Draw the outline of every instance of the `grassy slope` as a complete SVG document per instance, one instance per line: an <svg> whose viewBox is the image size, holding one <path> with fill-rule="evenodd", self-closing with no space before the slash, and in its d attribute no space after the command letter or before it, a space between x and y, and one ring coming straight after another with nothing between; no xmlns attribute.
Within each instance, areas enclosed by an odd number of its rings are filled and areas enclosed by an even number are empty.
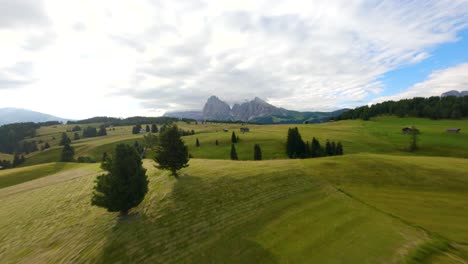
<svg viewBox="0 0 468 264"><path fill-rule="evenodd" d="M351 120L330 123L306 125L297 125L304 141L311 141L313 137L317 137L323 146L327 139L343 142L345 154L366 152L384 154L461 157L468 158L468 122L464 120L435 120L412 118L381 117L371 121ZM285 143L288 128L296 125L275 125L261 126L249 125L251 132L243 134L238 132L240 125L225 125L231 129L228 133L222 132L223 125L212 125L213 129L209 132L187 137L185 139L193 156L198 158L221 159L229 159L232 128L242 140L236 146L238 155L241 160L253 160L253 144L260 144L264 159L272 159L285 158ZM409 141L408 136L401 133L401 128L413 125L417 127L423 132L420 136L420 150L412 154L405 151ZM444 131L449 127L461 127L463 132L459 134L449 134ZM181 126L198 131L197 127L207 129L209 125L185 125ZM200 140L201 147L195 148L195 138ZM216 140L220 142L219 146L214 145Z"/></svg>
<svg viewBox="0 0 468 264"><path fill-rule="evenodd" d="M13 159L13 155L9 154L3 153L0 152L0 160L11 160Z"/></svg>
<svg viewBox="0 0 468 264"><path fill-rule="evenodd" d="M3 188L18 184L29 181L56 173L61 172L75 168L80 167L80 164L66 163L57 162L55 163L50 163L33 166L12 169L0 171L0 188Z"/></svg>
<svg viewBox="0 0 468 264"><path fill-rule="evenodd" d="M193 159L189 168L182 170L183 178L178 181L154 169L151 163L146 162L150 177L150 191L145 200L128 219L122 220L100 208L91 207L89 203L95 175L83 176L24 192L9 194L7 190L23 187L24 183L0 190L0 257L5 263L24 262L115 262L120 260L126 262L179 263L184 260L196 263L218 262L259 263L263 262L364 263L395 262L408 256L415 256L444 263L468 256L464 248L453 242L468 243L468 228L466 215L468 186L468 164L462 159L449 158L397 157L382 155L361 154L338 157L304 160L284 160L253 162L241 162ZM435 244L440 236L455 247L439 254L425 254L425 245ZM421 197L429 197L425 203ZM394 193L398 189L404 193ZM47 181L48 177L39 180Z"/></svg>
<svg viewBox="0 0 468 264"><path fill-rule="evenodd" d="M311 141L313 137L317 137L324 146L326 139L343 142L345 153L370 153L404 155L468 157L468 122L464 120L436 120L409 118L381 117L367 122L359 120L350 120L331 123L304 125L298 125L304 141ZM285 141L288 128L297 125L248 125L252 132L243 134L238 131L241 124L191 124L179 123L180 127L187 130L195 130L197 135L184 137L190 152L195 158L218 159L229 159L231 143L231 134L234 130L241 139L240 143L236 144L238 155L241 160L253 160L253 144L261 144L263 159L285 159ZM133 144L134 140L143 138L143 135L131 135L131 127L117 127L104 137L90 138L73 141L72 145L76 148L76 156L90 156L98 160L101 158L103 152L108 152L117 144L122 142ZM61 126L40 128L36 139L53 136L57 139L52 142L51 149L29 155L24 165L25 166L57 161L59 160L61 148L58 144L61 132L72 127L66 125ZM401 133L401 127L416 125L422 132L420 139L421 150L414 153L409 153L405 151L409 141L408 136ZM463 132L459 134L446 134L445 129L449 127L461 127ZM201 147L195 147L196 138L200 139ZM229 132L223 132L223 128L229 128ZM221 145L214 145L217 139Z"/></svg>

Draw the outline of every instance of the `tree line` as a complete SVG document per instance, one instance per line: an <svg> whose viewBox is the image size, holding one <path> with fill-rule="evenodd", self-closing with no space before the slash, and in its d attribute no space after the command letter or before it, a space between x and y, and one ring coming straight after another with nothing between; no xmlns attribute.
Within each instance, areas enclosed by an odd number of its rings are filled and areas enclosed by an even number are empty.
<svg viewBox="0 0 468 264"><path fill-rule="evenodd" d="M286 152L289 158L295 159L296 158L310 158L328 156L343 155L343 147L341 143L328 140L326 142L325 147L322 147L318 139L317 140L314 136L311 143L304 141L297 127L293 128L289 128L288 131L286 146Z"/></svg>
<svg viewBox="0 0 468 264"><path fill-rule="evenodd" d="M181 119L169 117L144 117L140 116L130 117L122 119L122 118L107 117L103 117L96 117L75 121L68 121L67 124L83 124L98 123L102 123L108 126L112 125L113 126L132 126L140 124L159 124L157 125L171 124L178 121L191 122L196 121L192 119Z"/></svg>
<svg viewBox="0 0 468 264"><path fill-rule="evenodd" d="M334 118L336 120L356 119L369 120L369 118L381 115L395 115L401 117L419 117L435 119L455 119L468 117L468 96L460 97L451 96L443 97L434 96L427 98L417 97L410 99L405 99L397 101L388 101L372 105L373 106L362 106L345 112Z"/></svg>

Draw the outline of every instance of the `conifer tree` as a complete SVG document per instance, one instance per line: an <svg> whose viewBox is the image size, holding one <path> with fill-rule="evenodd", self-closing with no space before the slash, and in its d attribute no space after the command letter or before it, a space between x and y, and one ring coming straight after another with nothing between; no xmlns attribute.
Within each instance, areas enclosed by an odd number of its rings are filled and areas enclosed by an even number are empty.
<svg viewBox="0 0 468 264"><path fill-rule="evenodd" d="M177 125L173 125L166 128L161 134L159 140L159 144L156 150L156 155L155 160L158 165L157 167L160 169L170 170L173 175L178 178L177 170L188 167L189 156L187 147L182 140Z"/></svg>
<svg viewBox="0 0 468 264"><path fill-rule="evenodd" d="M74 134L74 140L79 140L80 138L79 134L76 132Z"/></svg>
<svg viewBox="0 0 468 264"><path fill-rule="evenodd" d="M151 129L151 133L158 133L158 127L154 124L152 124Z"/></svg>
<svg viewBox="0 0 468 264"><path fill-rule="evenodd" d="M262 154L261 149L259 144L255 144L254 147L254 160L262 160Z"/></svg>
<svg viewBox="0 0 468 264"><path fill-rule="evenodd" d="M332 157L334 155L336 155L336 144L333 140L331 143L331 153Z"/></svg>
<svg viewBox="0 0 468 264"><path fill-rule="evenodd" d="M146 174L146 169L143 168L141 159L135 148L125 144L118 144L112 158L107 158L101 163L101 167L108 172L97 177L92 199L91 204L96 206L105 208L110 212L120 212L120 216L126 216L131 208L135 207L142 202L148 190L148 180Z"/></svg>
<svg viewBox="0 0 468 264"><path fill-rule="evenodd" d="M146 125L146 132L149 133L151 131L149 125Z"/></svg>
<svg viewBox="0 0 468 264"><path fill-rule="evenodd" d="M238 160L237 152L236 151L235 144L231 144L231 150L230 154L231 160Z"/></svg>
<svg viewBox="0 0 468 264"><path fill-rule="evenodd" d="M65 132L63 132L61 136L61 139L59 143L60 146L64 146L66 144L70 144L71 142L71 140L70 140Z"/></svg>
<svg viewBox="0 0 468 264"><path fill-rule="evenodd" d="M199 139L197 137L196 140L196 147L200 147Z"/></svg>
<svg viewBox="0 0 468 264"><path fill-rule="evenodd" d="M328 139L326 142L325 152L327 156L331 156L333 155L332 146L331 142Z"/></svg>
<svg viewBox="0 0 468 264"><path fill-rule="evenodd" d="M233 143L237 143L237 138L235 132L234 131L232 132L231 141Z"/></svg>
<svg viewBox="0 0 468 264"><path fill-rule="evenodd" d="M323 150L318 140L314 137L313 136L311 147L311 152L310 156L313 157L319 157L323 155Z"/></svg>
<svg viewBox="0 0 468 264"><path fill-rule="evenodd" d="M341 143L342 142L338 142L336 148L336 155L343 155L343 147Z"/></svg>
<svg viewBox="0 0 468 264"><path fill-rule="evenodd" d="M74 161L74 157L75 151L74 153L74 148L70 146L70 144L66 143L63 148L61 153L61 157L60 161L65 162L70 162Z"/></svg>
<svg viewBox="0 0 468 264"><path fill-rule="evenodd" d="M218 140L216 140L215 143L216 146L220 145L219 144Z"/></svg>

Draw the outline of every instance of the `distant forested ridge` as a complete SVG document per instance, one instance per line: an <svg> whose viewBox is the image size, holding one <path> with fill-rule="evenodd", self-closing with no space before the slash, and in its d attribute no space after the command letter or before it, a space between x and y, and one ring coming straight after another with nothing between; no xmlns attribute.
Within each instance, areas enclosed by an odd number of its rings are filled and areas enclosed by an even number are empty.
<svg viewBox="0 0 468 264"><path fill-rule="evenodd" d="M96 117L75 121L68 121L67 124L80 124L101 123L106 125L119 126L125 126L143 124L158 124L162 125L165 124L169 124L178 121L191 122L196 120L188 119L182 119L170 117L150 117L136 116L134 117L129 117L124 119L111 117Z"/></svg>
<svg viewBox="0 0 468 264"><path fill-rule="evenodd" d="M372 105L373 106L364 106L353 109L343 113L334 118L335 120L358 119L368 120L369 118L381 115L395 115L401 117L419 117L435 119L456 119L468 117L468 96L459 97L451 96L442 97L434 96L427 98L417 97L410 99L405 99L398 101L388 101Z"/></svg>

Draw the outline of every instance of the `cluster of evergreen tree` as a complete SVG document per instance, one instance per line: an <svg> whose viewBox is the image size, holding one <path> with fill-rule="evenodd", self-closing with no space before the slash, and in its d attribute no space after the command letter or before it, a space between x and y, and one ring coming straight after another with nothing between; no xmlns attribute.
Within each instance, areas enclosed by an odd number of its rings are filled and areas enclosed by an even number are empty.
<svg viewBox="0 0 468 264"><path fill-rule="evenodd" d="M28 154L32 152L38 151L39 149L35 140L31 140L33 141L24 141L18 145L16 152L20 153L24 153Z"/></svg>
<svg viewBox="0 0 468 264"><path fill-rule="evenodd" d="M328 156L343 155L343 147L341 143L342 142L335 143L334 141L330 142L331 141L327 140L324 152L325 155Z"/></svg>
<svg viewBox="0 0 468 264"><path fill-rule="evenodd" d="M141 124L138 124L132 127L132 134L139 134L142 128Z"/></svg>
<svg viewBox="0 0 468 264"><path fill-rule="evenodd" d="M427 98L417 97L410 99L405 99L397 101L388 101L370 106L363 106L345 112L336 117L335 120L358 119L369 120L369 118L381 115L395 115L401 117L421 117L435 119L455 119L468 117L468 96L460 97L451 96L443 97L434 96Z"/></svg>
<svg viewBox="0 0 468 264"><path fill-rule="evenodd" d="M95 137L97 136L97 129L95 127L91 127L89 126L83 129L82 137L84 138Z"/></svg>
<svg viewBox="0 0 468 264"><path fill-rule="evenodd" d="M289 128L288 133L286 147L286 151L289 158L311 158L318 157L339 155L343 155L343 147L341 142L336 143L332 141L327 140L325 147L322 147L319 141L314 137L311 144L308 142L304 142L301 136L297 127L293 128Z"/></svg>
<svg viewBox="0 0 468 264"><path fill-rule="evenodd" d="M24 163L25 159L24 155L20 155L16 153L15 152L12 164L12 167L16 167L23 163Z"/></svg>
<svg viewBox="0 0 468 264"><path fill-rule="evenodd" d="M306 152L306 145L302 139L302 138L297 127L293 128L289 128L288 131L287 140L286 151L289 158L305 158L307 157Z"/></svg>
<svg viewBox="0 0 468 264"><path fill-rule="evenodd" d="M102 136L106 136L107 134L106 126L105 125L101 125L99 129L99 131L97 128L89 126L83 129L82 137L85 138L95 137ZM76 138L78 137L73 137Z"/></svg>
<svg viewBox="0 0 468 264"><path fill-rule="evenodd" d="M160 130L156 124L152 124L151 127L148 125L146 125L145 129L144 129L146 133L156 133L160 132ZM132 134L139 134L142 129L143 128L141 124L138 124L132 127ZM161 128L161 132L162 130L164 128Z"/></svg>
<svg viewBox="0 0 468 264"><path fill-rule="evenodd" d="M180 128L178 128L178 132L180 136L184 136L195 135L195 131L193 130L184 130ZM164 133L168 128L172 128L173 125L166 125L168 124L161 126L161 128L159 130L160 133Z"/></svg>

